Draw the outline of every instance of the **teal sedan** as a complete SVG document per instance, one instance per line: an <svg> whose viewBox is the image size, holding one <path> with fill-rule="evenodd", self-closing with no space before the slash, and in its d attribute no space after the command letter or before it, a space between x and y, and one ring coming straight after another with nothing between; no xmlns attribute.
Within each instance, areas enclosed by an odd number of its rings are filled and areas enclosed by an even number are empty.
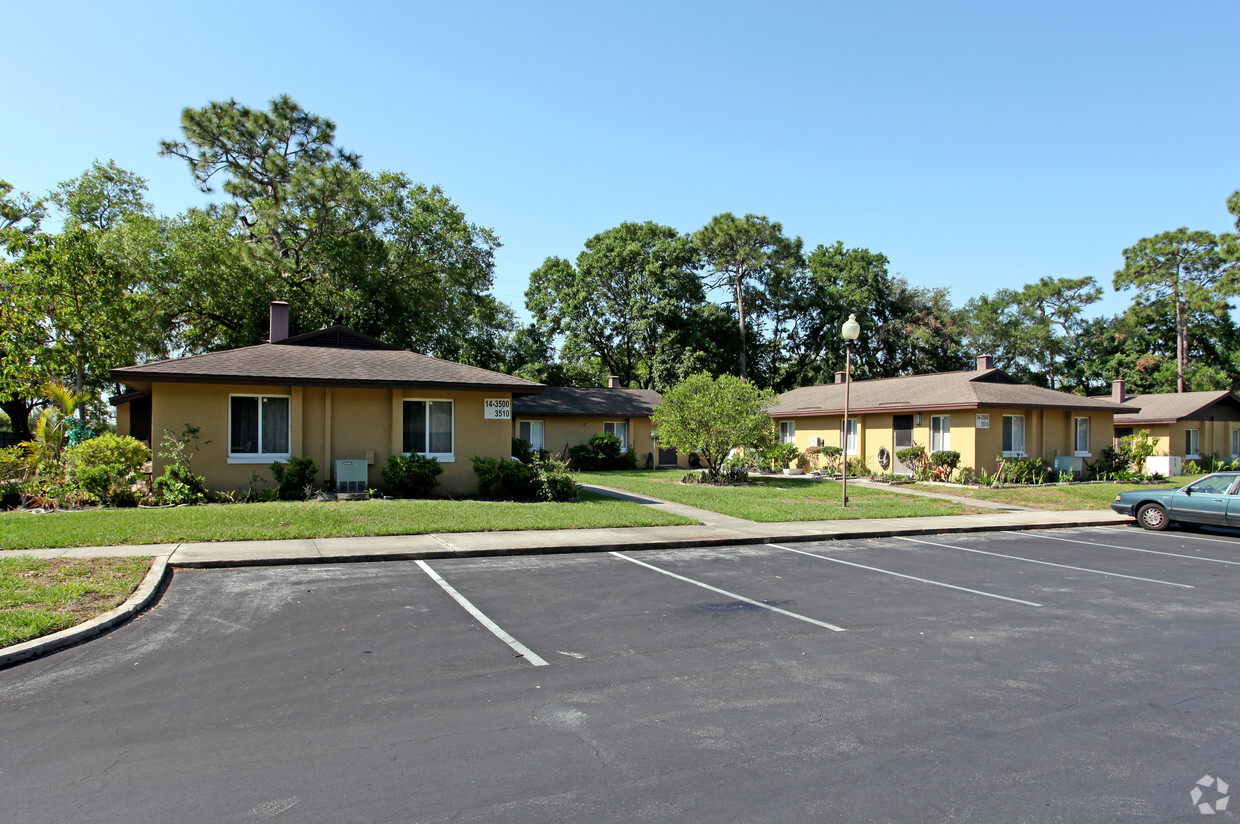
<svg viewBox="0 0 1240 824"><path fill-rule="evenodd" d="M1214 473L1178 489L1145 489L1119 493L1110 507L1119 514L1135 517L1139 525L1148 530L1163 530L1172 522L1191 529L1200 525L1240 527L1240 471Z"/></svg>

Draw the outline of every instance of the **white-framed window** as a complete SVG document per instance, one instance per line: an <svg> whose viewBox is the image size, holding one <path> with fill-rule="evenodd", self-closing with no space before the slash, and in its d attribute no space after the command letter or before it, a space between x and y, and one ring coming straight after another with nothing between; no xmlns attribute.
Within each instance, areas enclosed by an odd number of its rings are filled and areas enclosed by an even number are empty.
<svg viewBox="0 0 1240 824"><path fill-rule="evenodd" d="M1185 457L1191 459L1196 459L1200 457L1200 429L1186 429L1186 444Z"/></svg>
<svg viewBox="0 0 1240 824"><path fill-rule="evenodd" d="M781 444L795 444L795 440L796 426L795 421L780 421L779 426L780 440Z"/></svg>
<svg viewBox="0 0 1240 824"><path fill-rule="evenodd" d="M841 447L844 448L845 456L856 456L858 453L858 444L859 420L855 418L849 418L847 422L848 425L847 436L845 437L843 420L841 423Z"/></svg>
<svg viewBox="0 0 1240 824"><path fill-rule="evenodd" d="M1074 457L1089 457L1091 453L1090 450L1090 419L1086 417L1078 417L1074 419Z"/></svg>
<svg viewBox="0 0 1240 824"><path fill-rule="evenodd" d="M450 400L418 399L405 399L403 403L402 424L402 451L406 454L418 453L445 462L454 462L454 403Z"/></svg>
<svg viewBox="0 0 1240 824"><path fill-rule="evenodd" d="M230 395L229 424L229 442L228 463L269 463L288 459L290 455L290 398L286 396L242 395Z"/></svg>
<svg viewBox="0 0 1240 824"><path fill-rule="evenodd" d="M1230 432L1231 453L1232 459L1240 458L1240 429L1232 429Z"/></svg>
<svg viewBox="0 0 1240 824"><path fill-rule="evenodd" d="M624 451L628 449L628 443L627 439L628 431L628 426L627 422L604 422L603 432L609 434L613 434L621 440L621 450Z"/></svg>
<svg viewBox="0 0 1240 824"><path fill-rule="evenodd" d="M933 452L950 450L950 416L931 416L930 423L930 451Z"/></svg>
<svg viewBox="0 0 1240 824"><path fill-rule="evenodd" d="M1002 426L1002 457L1025 457L1025 419L1023 415L1004 415Z"/></svg>
<svg viewBox="0 0 1240 824"><path fill-rule="evenodd" d="M536 450L541 450L545 448L545 429L543 421L521 421L518 423L519 437L531 444L532 448Z"/></svg>

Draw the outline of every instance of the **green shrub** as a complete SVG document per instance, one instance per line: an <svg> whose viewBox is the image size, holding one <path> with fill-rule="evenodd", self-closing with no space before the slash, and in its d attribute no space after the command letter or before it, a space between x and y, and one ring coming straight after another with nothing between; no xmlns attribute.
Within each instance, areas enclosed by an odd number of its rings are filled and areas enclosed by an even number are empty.
<svg viewBox="0 0 1240 824"><path fill-rule="evenodd" d="M472 461L473 468L478 481L478 492L481 496L512 498L524 500L533 500L538 492L537 475L533 467L512 459L504 459L488 456L473 456Z"/></svg>
<svg viewBox="0 0 1240 824"><path fill-rule="evenodd" d="M1130 458L1133 471L1142 472L1145 468L1145 461L1155 452L1156 442L1147 428L1120 439L1120 447Z"/></svg>
<svg viewBox="0 0 1240 824"><path fill-rule="evenodd" d="M707 484L732 486L749 484L749 478L748 471L742 466L724 466L717 472L712 472L709 468L696 472L692 471L684 474L681 479L681 483L688 484Z"/></svg>
<svg viewBox="0 0 1240 824"><path fill-rule="evenodd" d="M1201 469L1206 472L1215 472L1224 468L1226 463L1218 452L1203 454L1198 462Z"/></svg>
<svg viewBox="0 0 1240 824"><path fill-rule="evenodd" d="M620 437L610 433L597 433L591 437L587 443L575 445L569 449L568 463L574 471L602 471L632 469L637 469L636 453L632 450L622 451Z"/></svg>
<svg viewBox="0 0 1240 824"><path fill-rule="evenodd" d="M131 437L106 433L83 441L63 451L67 482L90 500L117 505L129 504L134 498L130 487L139 480L138 473L144 463L150 459L150 450L141 442Z"/></svg>
<svg viewBox="0 0 1240 824"><path fill-rule="evenodd" d="M162 502L174 504L195 503L206 500L205 478L194 474L191 466L193 457L200 448L211 441L201 442L199 428L186 423L179 437L168 429L164 430L159 456L172 462L165 465L163 474L152 482L153 491Z"/></svg>
<svg viewBox="0 0 1240 824"><path fill-rule="evenodd" d="M721 468L726 469L738 468L747 471L757 471L760 467L761 463L760 450L748 449L742 452L738 452L723 462Z"/></svg>
<svg viewBox="0 0 1240 824"><path fill-rule="evenodd" d="M846 469L847 473L851 476L863 476L872 475L873 473L863 456L855 456L847 460Z"/></svg>
<svg viewBox="0 0 1240 824"><path fill-rule="evenodd" d="M437 459L414 453L406 456L390 455L386 465L382 471L382 478L396 496L404 498L416 498L429 497L438 482L437 478L444 470Z"/></svg>
<svg viewBox="0 0 1240 824"><path fill-rule="evenodd" d="M203 477L194 475L188 468L178 464L169 464L165 466L163 474L152 482L153 491L160 502L168 504L185 504L202 502L206 499L205 481Z"/></svg>
<svg viewBox="0 0 1240 824"><path fill-rule="evenodd" d="M522 438L516 437L511 438L511 456L519 461L523 464L530 464L533 456L533 448L531 443Z"/></svg>
<svg viewBox="0 0 1240 824"><path fill-rule="evenodd" d="M765 456L769 459L771 467L778 471L798 461L801 455L800 451L794 444L788 443L781 443L772 446L764 451Z"/></svg>
<svg viewBox="0 0 1240 824"><path fill-rule="evenodd" d="M929 467L926 474L929 479L941 482L950 480L952 473L959 465L961 458L959 451L946 450L932 452L929 459Z"/></svg>
<svg viewBox="0 0 1240 824"><path fill-rule="evenodd" d="M1043 484L1049 476L1049 469L1044 466L1041 458L1027 458L1009 458L1004 460L996 478L996 483L1035 484Z"/></svg>
<svg viewBox="0 0 1240 824"><path fill-rule="evenodd" d="M964 485L968 485L978 483L978 475L974 468L965 466L960 468L955 477L953 482Z"/></svg>
<svg viewBox="0 0 1240 824"><path fill-rule="evenodd" d="M914 446L899 450L896 454L897 459L911 470L913 476L923 480L928 474L928 460L925 450L922 446L914 445Z"/></svg>
<svg viewBox="0 0 1240 824"><path fill-rule="evenodd" d="M1113 478L1116 474L1129 470L1132 465L1131 454L1123 449L1122 444L1120 449L1110 446L1104 447L1100 452L1099 457L1093 462L1085 462L1085 467L1098 478L1103 479Z"/></svg>
<svg viewBox="0 0 1240 824"><path fill-rule="evenodd" d="M538 497L544 501L559 502L573 500L579 496L579 485L570 477L566 463L534 454L532 466L535 474Z"/></svg>
<svg viewBox="0 0 1240 824"><path fill-rule="evenodd" d="M318 472L318 467L312 458L293 456L287 463L275 462L270 465L274 480L278 486L277 496L282 501L305 500L309 498Z"/></svg>
<svg viewBox="0 0 1240 824"><path fill-rule="evenodd" d="M15 508L23 505L23 500L28 493L30 469L26 451L19 446L0 449L0 508Z"/></svg>
<svg viewBox="0 0 1240 824"><path fill-rule="evenodd" d="M833 474L840 472L843 454L843 448L836 446L824 446L820 448L820 454L826 470Z"/></svg>

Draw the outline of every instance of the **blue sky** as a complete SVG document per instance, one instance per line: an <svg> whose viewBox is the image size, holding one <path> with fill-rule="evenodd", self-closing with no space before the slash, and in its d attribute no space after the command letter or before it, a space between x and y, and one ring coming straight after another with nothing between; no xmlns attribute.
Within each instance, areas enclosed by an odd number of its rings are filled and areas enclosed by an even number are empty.
<svg viewBox="0 0 1240 824"><path fill-rule="evenodd" d="M1238 2L840 3L431 3L217 2L205 5L98 1L8 4L3 13L7 79L0 88L0 178L36 194L106 158L147 177L156 211L170 214L203 202L182 162L157 156L158 140L178 138L180 110L231 97L257 108L281 92L338 124L338 144L362 155L365 168L400 170L416 180L441 184L473 222L496 229L504 244L497 257L495 293L521 310L529 274L550 254L574 258L588 237L627 220L653 220L691 232L722 211L765 213L812 247L837 241L882 252L913 285L950 288L954 301L1047 277L1095 276L1108 289L1125 247L1143 237L1182 226L1219 232L1235 228L1224 201L1239 185L1236 40L1240 18ZM1109 294L1102 311L1121 311L1129 299Z"/></svg>

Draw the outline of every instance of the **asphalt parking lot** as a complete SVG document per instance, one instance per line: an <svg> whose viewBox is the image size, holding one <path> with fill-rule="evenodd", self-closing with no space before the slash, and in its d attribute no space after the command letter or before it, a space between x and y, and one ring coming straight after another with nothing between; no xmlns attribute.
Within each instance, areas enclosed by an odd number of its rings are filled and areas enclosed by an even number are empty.
<svg viewBox="0 0 1240 824"><path fill-rule="evenodd" d="M1240 534L1147 532L1125 527L664 551L178 572L157 607L104 638L0 672L0 818L13 822L888 821L1166 822L1202 820L1189 792L1227 816L1218 784L1196 785L1207 776L1240 782L1237 633L1240 603Z"/></svg>

